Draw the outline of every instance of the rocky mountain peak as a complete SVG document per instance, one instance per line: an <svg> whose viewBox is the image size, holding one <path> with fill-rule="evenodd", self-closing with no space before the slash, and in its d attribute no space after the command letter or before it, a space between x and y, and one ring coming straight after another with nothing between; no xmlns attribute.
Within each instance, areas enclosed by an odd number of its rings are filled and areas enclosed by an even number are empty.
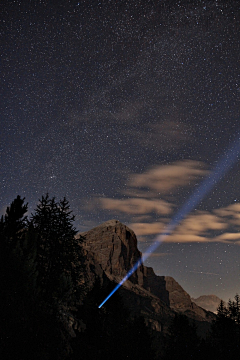
<svg viewBox="0 0 240 360"><path fill-rule="evenodd" d="M83 244L85 250L89 251L95 255L95 259L100 265L103 271L111 275L118 277L123 277L132 267L135 263L142 255L137 246L137 240L136 236L132 230L117 220L110 220L86 232L81 234L85 240ZM134 274L132 278L132 282L138 282L137 278L137 274Z"/></svg>
<svg viewBox="0 0 240 360"><path fill-rule="evenodd" d="M158 330L162 327L163 322L168 322L170 317L174 315L174 311L185 313L189 317L198 321L212 321L211 313L209 313L193 303L189 295L172 277L162 276L157 276L154 272L152 268L141 265L135 272L123 285L119 290L124 295L123 299L128 307L134 312L144 313L145 320L154 328ZM85 252L88 269L90 274L101 278L104 274L112 281L119 283L136 262L141 258L142 254L137 247L137 239L135 234L129 227L114 219L106 222L86 232L80 234L83 239L82 245Z"/></svg>
<svg viewBox="0 0 240 360"><path fill-rule="evenodd" d="M221 300L220 298L215 295L203 295L195 299L194 298L190 299L199 306L205 309L206 310L216 313Z"/></svg>

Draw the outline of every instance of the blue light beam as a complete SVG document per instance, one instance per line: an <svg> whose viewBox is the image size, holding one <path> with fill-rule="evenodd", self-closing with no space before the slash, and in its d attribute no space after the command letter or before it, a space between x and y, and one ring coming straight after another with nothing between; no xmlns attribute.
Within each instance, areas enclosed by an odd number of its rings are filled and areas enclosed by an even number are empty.
<svg viewBox="0 0 240 360"><path fill-rule="evenodd" d="M158 247L165 239L165 238L171 234L176 227L189 212L200 203L200 202L205 196L212 188L227 172L233 165L236 161L238 157L240 150L240 138L239 138L230 149L220 158L212 172L207 176L196 190L185 203L182 207L173 218L168 225L163 233L159 234L155 239L153 243L147 250L142 257L138 260L121 281L106 298L97 308L101 308L106 302L121 286L137 269Z"/></svg>

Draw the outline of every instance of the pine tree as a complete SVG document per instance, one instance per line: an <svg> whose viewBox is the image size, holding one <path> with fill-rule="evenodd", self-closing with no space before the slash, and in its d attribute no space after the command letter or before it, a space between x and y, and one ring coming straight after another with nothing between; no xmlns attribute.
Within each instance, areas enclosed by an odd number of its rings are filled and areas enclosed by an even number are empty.
<svg viewBox="0 0 240 360"><path fill-rule="evenodd" d="M169 329L169 334L166 340L166 352L164 358L166 360L173 360L177 358L182 359L198 359L198 353L199 339L197 335L196 328L195 324L190 324L189 319L185 315L176 313L173 319Z"/></svg>
<svg viewBox="0 0 240 360"><path fill-rule="evenodd" d="M8 244L13 243L13 245L16 245L16 241L21 238L24 230L27 226L27 218L26 213L28 208L28 204L24 204L25 198L22 198L18 195L11 204L6 210L6 214L4 216L2 215L0 222L0 235L3 240L3 237Z"/></svg>
<svg viewBox="0 0 240 360"><path fill-rule="evenodd" d="M42 196L36 208L35 213L31 215L30 223L38 235L37 239L38 255L38 268L41 283L44 284L44 289L47 297L63 297L70 292L76 291L78 278L80 272L81 262L80 258L81 254L81 249L78 241L74 238L77 232L73 224L75 218L72 214L69 204L65 197L57 203L54 197L50 199L47 193L46 196Z"/></svg>
<svg viewBox="0 0 240 360"><path fill-rule="evenodd" d="M234 301L229 300L227 307L221 299L221 301L218 308L216 321L214 320L211 327L211 331L208 337L207 342L207 347L208 347L211 359L216 359L220 360L225 359L234 359L239 358L240 354L239 339L239 330L237 322L238 314L236 304ZM237 301L238 303L238 296Z"/></svg>
<svg viewBox="0 0 240 360"><path fill-rule="evenodd" d="M94 286L89 292L83 301L83 305L79 307L79 312L77 315L86 325L86 330L82 333L77 334L77 336L72 342L73 351L72 360L78 359L81 353L81 360L88 360L98 358L108 360L116 359L149 360L155 358L151 346L151 339L143 319L139 318L132 319L128 310L124 305L120 294L117 292L99 309L99 305L113 289L117 285L109 282L106 278L103 285L97 280Z"/></svg>
<svg viewBox="0 0 240 360"><path fill-rule="evenodd" d="M231 319L239 326L240 324L240 298L238 294L236 294L234 298L235 301L231 301L231 299L229 299L228 306L228 314Z"/></svg>
<svg viewBox="0 0 240 360"><path fill-rule="evenodd" d="M26 218L27 205L22 198L19 195L6 210L6 214L1 218L0 227L0 286L1 290L0 297L0 357L6 359L17 359L26 358L28 354L34 355L31 351L33 343L32 334L30 330L33 324L32 319L35 309L37 292L36 285L37 275L35 259L36 259L36 247L29 236L27 229L27 216ZM26 345L31 343L31 346L26 347Z"/></svg>
<svg viewBox="0 0 240 360"><path fill-rule="evenodd" d="M62 317L61 308L63 302L62 298L66 295L67 289L74 288L67 274L60 271L58 280L56 272L52 266L53 275L56 280L55 288L47 293L52 296L46 296L48 283L43 281L43 264L47 265L54 245L59 245L51 241L58 238L55 234L61 228L56 226L64 216L58 214L67 212L67 218L72 220L66 199L61 206L56 203L55 199L43 198L43 209L37 213L35 227L34 222L28 221L26 216L27 206L19 195L7 209L6 214L1 218L0 225L0 343L0 358L6 360L29 359L36 360L53 359L62 360L67 357L68 341L69 334ZM71 226L67 227L65 222L61 221L66 230L60 233L59 238L63 239L71 235ZM44 241L45 237L49 241ZM55 291L54 297L51 295Z"/></svg>

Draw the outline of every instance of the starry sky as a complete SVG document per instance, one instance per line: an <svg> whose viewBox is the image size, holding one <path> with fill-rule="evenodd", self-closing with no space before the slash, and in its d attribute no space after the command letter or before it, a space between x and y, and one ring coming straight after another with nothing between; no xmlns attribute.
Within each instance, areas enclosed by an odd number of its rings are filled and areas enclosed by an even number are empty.
<svg viewBox="0 0 240 360"><path fill-rule="evenodd" d="M196 189L203 179L210 174L219 159L239 136L240 125L239 102L240 86L239 55L240 6L238 0L131 0L114 1L108 0L57 1L37 0L5 0L0 3L0 59L1 63L0 130L0 208L1 214L19 193L29 204L29 214L33 211L40 197L47 192L58 199L66 196L76 217L76 226L79 231L85 231L106 221L114 218L126 224L136 232L139 248L143 253ZM173 276L192 297L213 293L226 301L240 291L240 183L240 158L230 170L186 217L144 264L152 267L157 274Z"/></svg>

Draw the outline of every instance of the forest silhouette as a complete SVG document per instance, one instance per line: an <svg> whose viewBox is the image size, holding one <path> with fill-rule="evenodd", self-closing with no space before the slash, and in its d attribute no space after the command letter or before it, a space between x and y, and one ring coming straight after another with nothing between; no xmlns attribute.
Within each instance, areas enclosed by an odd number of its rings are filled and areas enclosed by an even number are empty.
<svg viewBox="0 0 240 360"><path fill-rule="evenodd" d="M76 240L75 236L77 231L74 225L75 218L65 197L60 202L46 194L39 201L33 213L27 218L28 204L18 195L6 210L0 221L0 284L1 288L0 305L0 359L17 360L30 359L34 360L87 359L154 359L158 360L183 359L235 359L240 357L240 299L238 295L226 305L222 300L219 305L216 318L212 323L211 329L203 339L198 336L196 324L184 315L176 313L166 333L157 333L147 327L142 317L132 317L129 311L124 305L118 292L99 310L98 303L117 285L106 279L101 283L97 278L92 289L83 281L84 265L84 256L81 244L82 238ZM69 324L75 323L74 331Z"/></svg>

